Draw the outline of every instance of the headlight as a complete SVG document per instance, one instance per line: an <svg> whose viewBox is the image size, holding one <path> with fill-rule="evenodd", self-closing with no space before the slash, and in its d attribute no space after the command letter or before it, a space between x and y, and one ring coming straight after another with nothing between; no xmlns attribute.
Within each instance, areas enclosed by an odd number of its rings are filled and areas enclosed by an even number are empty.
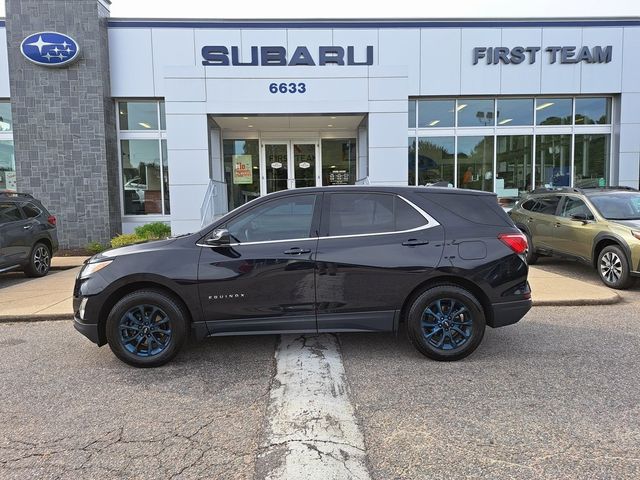
<svg viewBox="0 0 640 480"><path fill-rule="evenodd" d="M113 260L104 261L93 263L88 263L83 269L81 273L81 278L86 278L95 273L101 270L111 264Z"/></svg>

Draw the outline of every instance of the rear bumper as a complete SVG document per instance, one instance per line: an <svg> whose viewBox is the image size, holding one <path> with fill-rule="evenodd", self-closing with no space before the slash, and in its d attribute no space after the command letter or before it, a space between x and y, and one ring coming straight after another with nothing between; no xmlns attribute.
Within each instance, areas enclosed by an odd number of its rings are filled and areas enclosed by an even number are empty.
<svg viewBox="0 0 640 480"><path fill-rule="evenodd" d="M493 304L493 318L486 323L491 327L496 328L513 324L521 320L532 307L532 303L531 299Z"/></svg>

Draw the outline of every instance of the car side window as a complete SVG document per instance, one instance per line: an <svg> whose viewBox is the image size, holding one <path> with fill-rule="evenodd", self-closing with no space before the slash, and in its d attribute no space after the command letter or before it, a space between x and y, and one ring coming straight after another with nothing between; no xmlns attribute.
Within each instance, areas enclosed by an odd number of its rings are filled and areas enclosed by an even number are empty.
<svg viewBox="0 0 640 480"><path fill-rule="evenodd" d="M543 197L538 198L535 206L533 211L544 214L555 215L558 205L562 197L558 195L549 196Z"/></svg>
<svg viewBox="0 0 640 480"><path fill-rule="evenodd" d="M232 243L259 242L279 240L307 238L311 236L311 229L316 199L316 195L295 195L269 201L253 208L229 221L226 226L231 236Z"/></svg>
<svg viewBox="0 0 640 480"><path fill-rule="evenodd" d="M32 204L31 203L27 203L23 205L22 204L22 208L23 212L27 218L34 218L38 217L41 213L40 209L39 209Z"/></svg>
<svg viewBox="0 0 640 480"><path fill-rule="evenodd" d="M580 199L575 197L567 197L561 209L560 216L568 218L572 218L570 217L577 214L586 215L586 219L592 219L594 218L591 212L584 202Z"/></svg>
<svg viewBox="0 0 640 480"><path fill-rule="evenodd" d="M528 200L522 204L522 208L525 210L530 211L535 211L536 201L534 200Z"/></svg>
<svg viewBox="0 0 640 480"><path fill-rule="evenodd" d="M0 204L0 224L4 224L20 220L22 219L22 215L16 203L5 202Z"/></svg>
<svg viewBox="0 0 640 480"><path fill-rule="evenodd" d="M371 193L331 193L329 203L329 236L356 235L362 234L383 233L413 229L426 224L427 220L412 207L396 195Z"/></svg>

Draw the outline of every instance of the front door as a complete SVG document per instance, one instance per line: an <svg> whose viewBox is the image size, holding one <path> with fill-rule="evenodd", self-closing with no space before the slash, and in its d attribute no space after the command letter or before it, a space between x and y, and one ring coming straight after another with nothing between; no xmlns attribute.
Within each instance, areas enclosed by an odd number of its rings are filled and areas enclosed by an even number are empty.
<svg viewBox="0 0 640 480"><path fill-rule="evenodd" d="M228 229L232 244L222 247L203 246L199 264L198 283L200 299L210 334L223 334L227 332L285 332L290 330L316 332L315 289L314 278L318 215L313 215L320 206L321 194L292 193L285 196L259 203L254 207L237 215L219 227Z"/></svg>
<svg viewBox="0 0 640 480"><path fill-rule="evenodd" d="M318 142L310 141L294 140L296 141L268 141L263 143L261 168L263 172L261 176L262 181L261 188L263 195L281 190L316 186L319 175L318 170Z"/></svg>

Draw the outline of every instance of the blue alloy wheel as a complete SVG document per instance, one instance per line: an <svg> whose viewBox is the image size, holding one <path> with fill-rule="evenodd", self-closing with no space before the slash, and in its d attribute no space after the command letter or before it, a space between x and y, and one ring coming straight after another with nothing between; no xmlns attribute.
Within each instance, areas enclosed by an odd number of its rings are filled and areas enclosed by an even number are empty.
<svg viewBox="0 0 640 480"><path fill-rule="evenodd" d="M473 318L470 310L464 303L459 300L450 298L442 298L434 301L424 310L421 320L422 332L424 339L433 347L440 350L448 351L456 349L466 344L472 336L473 332Z"/></svg>
<svg viewBox="0 0 640 480"><path fill-rule="evenodd" d="M127 310L120 320L119 325L119 336L122 347L129 352L140 357L150 357L158 355L166 349L170 343L172 336L171 321L168 315L160 308L153 305L144 304L142 305L137 305Z"/></svg>

